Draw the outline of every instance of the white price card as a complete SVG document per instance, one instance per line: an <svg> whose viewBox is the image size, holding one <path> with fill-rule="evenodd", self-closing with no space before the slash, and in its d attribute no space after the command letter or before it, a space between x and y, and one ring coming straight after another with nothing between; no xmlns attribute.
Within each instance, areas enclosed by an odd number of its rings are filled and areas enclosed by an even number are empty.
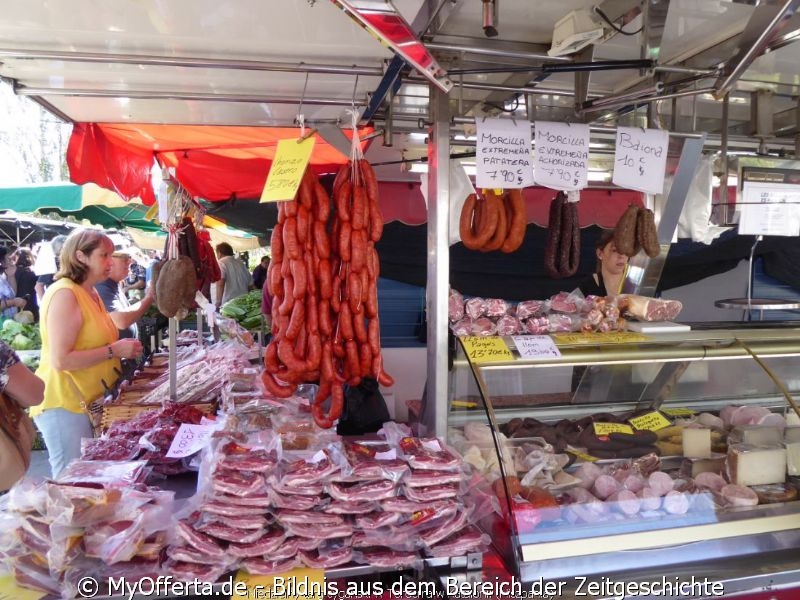
<svg viewBox="0 0 800 600"><path fill-rule="evenodd" d="M652 194L663 194L669 138L669 132L665 130L619 127L617 131L613 173L612 182L618 186Z"/></svg>
<svg viewBox="0 0 800 600"><path fill-rule="evenodd" d="M533 185L533 178L531 148L531 134L530 123L525 120L516 121L509 119L486 118L476 121L477 129L476 156L476 186L480 188L497 189L523 188Z"/></svg>
<svg viewBox="0 0 800 600"><path fill-rule="evenodd" d="M796 236L800 231L800 185L779 183L745 181L743 184L741 209L738 232L741 235L761 235Z"/></svg>
<svg viewBox="0 0 800 600"><path fill-rule="evenodd" d="M550 358L557 358L561 357L561 353L550 336L546 335L526 335L522 336L512 336L512 338L521 358L531 358L535 359Z"/></svg>
<svg viewBox="0 0 800 600"><path fill-rule="evenodd" d="M185 424L181 424L166 455L169 458L182 458L190 456L205 447L209 441L214 431L218 429L218 424L201 425Z"/></svg>
<svg viewBox="0 0 800 600"><path fill-rule="evenodd" d="M534 165L534 178L537 183L548 188L565 191L581 190L587 186L588 176L589 148L590 130L588 125L539 121L535 121L536 158Z"/></svg>

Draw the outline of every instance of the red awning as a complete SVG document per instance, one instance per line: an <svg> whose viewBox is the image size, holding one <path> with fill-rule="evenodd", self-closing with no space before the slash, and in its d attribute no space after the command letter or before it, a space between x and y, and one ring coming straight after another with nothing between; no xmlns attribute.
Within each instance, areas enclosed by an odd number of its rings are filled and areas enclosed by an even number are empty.
<svg viewBox="0 0 800 600"><path fill-rule="evenodd" d="M268 127L76 123L73 129L67 155L71 181L80 184L91 182L115 191L125 198L140 197L147 205L156 201L151 184L151 169L156 158L162 166L175 168L178 181L193 195L212 201L234 198L260 197L279 140L298 138L299 129ZM331 172L348 158L317 135L311 163L317 173ZM373 132L371 127L359 129L361 137ZM352 140L352 131L342 130L346 136ZM362 142L362 149L366 149L368 142Z"/></svg>

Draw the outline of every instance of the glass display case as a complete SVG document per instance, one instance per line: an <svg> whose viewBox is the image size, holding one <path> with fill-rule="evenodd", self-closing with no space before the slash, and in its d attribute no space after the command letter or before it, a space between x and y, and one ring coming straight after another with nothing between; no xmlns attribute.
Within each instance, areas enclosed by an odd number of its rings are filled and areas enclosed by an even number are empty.
<svg viewBox="0 0 800 600"><path fill-rule="evenodd" d="M796 499L794 443L800 442L800 420L790 407L800 388L800 329L710 330L648 334L627 333L458 338L449 381L448 441L491 482L503 512L481 522L511 572L525 581L636 570L800 548L800 504Z"/></svg>

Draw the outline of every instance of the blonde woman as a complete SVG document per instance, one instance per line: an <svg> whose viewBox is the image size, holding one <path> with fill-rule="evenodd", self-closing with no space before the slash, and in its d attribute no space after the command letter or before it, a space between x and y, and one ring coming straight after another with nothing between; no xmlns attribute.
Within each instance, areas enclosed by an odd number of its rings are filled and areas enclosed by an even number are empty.
<svg viewBox="0 0 800 600"><path fill-rule="evenodd" d="M113 243L104 233L94 230L75 230L67 238L61 251L59 271L55 275L55 283L47 288L40 307L42 348L40 366L36 373L45 383L44 402L30 410L47 446L53 478L57 476L70 461L80 457L80 440L94 436L86 410L88 404L104 393L104 385L114 385L122 358L134 359L143 352L141 343L134 339L118 339L118 329L94 288L96 284L108 278L112 264Z"/></svg>

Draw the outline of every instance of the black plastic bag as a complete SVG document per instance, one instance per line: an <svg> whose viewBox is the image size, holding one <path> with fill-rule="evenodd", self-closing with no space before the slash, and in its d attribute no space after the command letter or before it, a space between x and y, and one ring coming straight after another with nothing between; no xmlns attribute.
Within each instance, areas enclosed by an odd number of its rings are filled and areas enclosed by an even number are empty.
<svg viewBox="0 0 800 600"><path fill-rule="evenodd" d="M384 423L390 420L389 412L384 397L380 391L378 382L374 378L364 377L358 386L346 386L344 391L345 395L344 409L337 426L337 435L358 435L376 432L381 428Z"/></svg>

